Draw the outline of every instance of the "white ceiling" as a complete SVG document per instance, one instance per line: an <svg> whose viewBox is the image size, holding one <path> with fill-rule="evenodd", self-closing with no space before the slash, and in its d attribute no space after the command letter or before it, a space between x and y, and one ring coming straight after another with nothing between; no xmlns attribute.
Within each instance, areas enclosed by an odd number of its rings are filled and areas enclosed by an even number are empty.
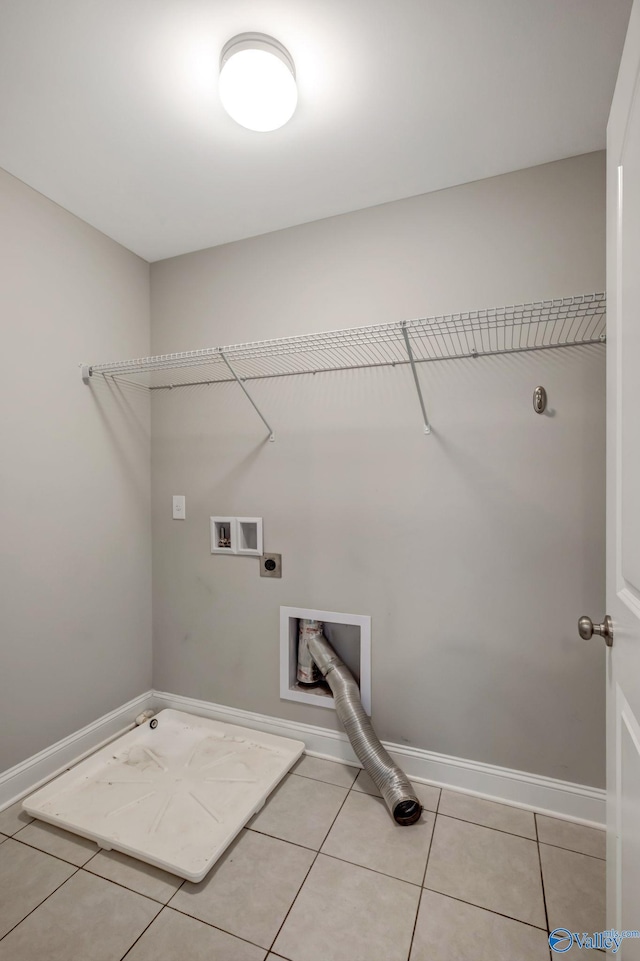
<svg viewBox="0 0 640 961"><path fill-rule="evenodd" d="M0 166L149 261L601 148L605 146L605 126L632 0L260 0L0 0ZM279 131L261 135L239 127L224 113L216 93L219 53L227 39L246 30L268 33L284 43L296 62L300 104L291 122Z"/></svg>

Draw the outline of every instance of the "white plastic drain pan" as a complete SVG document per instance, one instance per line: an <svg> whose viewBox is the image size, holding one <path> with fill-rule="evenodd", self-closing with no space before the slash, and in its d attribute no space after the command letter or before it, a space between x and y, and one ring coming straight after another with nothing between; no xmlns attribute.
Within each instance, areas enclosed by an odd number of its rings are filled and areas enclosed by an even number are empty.
<svg viewBox="0 0 640 961"><path fill-rule="evenodd" d="M24 810L32 816L95 841L101 848L117 850L192 881L200 881L303 752L304 743L172 710L164 710L155 716L156 726L152 727L148 721L105 747L22 802Z"/></svg>

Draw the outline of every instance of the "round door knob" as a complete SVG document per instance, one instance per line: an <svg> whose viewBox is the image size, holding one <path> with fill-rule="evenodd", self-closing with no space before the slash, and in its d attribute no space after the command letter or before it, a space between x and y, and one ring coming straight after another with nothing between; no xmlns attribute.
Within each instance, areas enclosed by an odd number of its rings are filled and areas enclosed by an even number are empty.
<svg viewBox="0 0 640 961"><path fill-rule="evenodd" d="M594 625L590 617L586 616L579 617L578 626L579 634L584 639L590 639L593 634Z"/></svg>
<svg viewBox="0 0 640 961"><path fill-rule="evenodd" d="M607 614L602 624L594 624L589 616L583 616L579 618L578 625L579 634L584 639L590 639L595 634L602 636L609 647L613 645L613 630L611 618Z"/></svg>

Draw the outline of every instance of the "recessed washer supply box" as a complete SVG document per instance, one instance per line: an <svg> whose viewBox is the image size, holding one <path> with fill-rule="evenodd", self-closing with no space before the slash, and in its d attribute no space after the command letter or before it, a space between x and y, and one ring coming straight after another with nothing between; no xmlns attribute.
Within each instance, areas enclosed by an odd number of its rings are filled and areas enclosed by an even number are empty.
<svg viewBox="0 0 640 961"><path fill-rule="evenodd" d="M250 517L210 516L211 553L240 555L263 556L263 521L261 517Z"/></svg>
<svg viewBox="0 0 640 961"><path fill-rule="evenodd" d="M23 809L31 816L95 841L102 849L114 849L194 882L201 881L224 851L302 754L305 743L168 709L93 754L23 801Z"/></svg>

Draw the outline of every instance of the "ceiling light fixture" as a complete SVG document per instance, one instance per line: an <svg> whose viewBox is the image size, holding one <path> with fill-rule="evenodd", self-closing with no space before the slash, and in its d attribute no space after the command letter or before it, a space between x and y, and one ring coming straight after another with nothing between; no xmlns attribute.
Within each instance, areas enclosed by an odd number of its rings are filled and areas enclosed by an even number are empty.
<svg viewBox="0 0 640 961"><path fill-rule="evenodd" d="M232 38L223 48L220 61L219 95L224 108L237 123L251 130L263 132L274 130L284 125L294 113L297 103L297 92L294 62L284 46L271 37L256 33L245 33Z"/></svg>

